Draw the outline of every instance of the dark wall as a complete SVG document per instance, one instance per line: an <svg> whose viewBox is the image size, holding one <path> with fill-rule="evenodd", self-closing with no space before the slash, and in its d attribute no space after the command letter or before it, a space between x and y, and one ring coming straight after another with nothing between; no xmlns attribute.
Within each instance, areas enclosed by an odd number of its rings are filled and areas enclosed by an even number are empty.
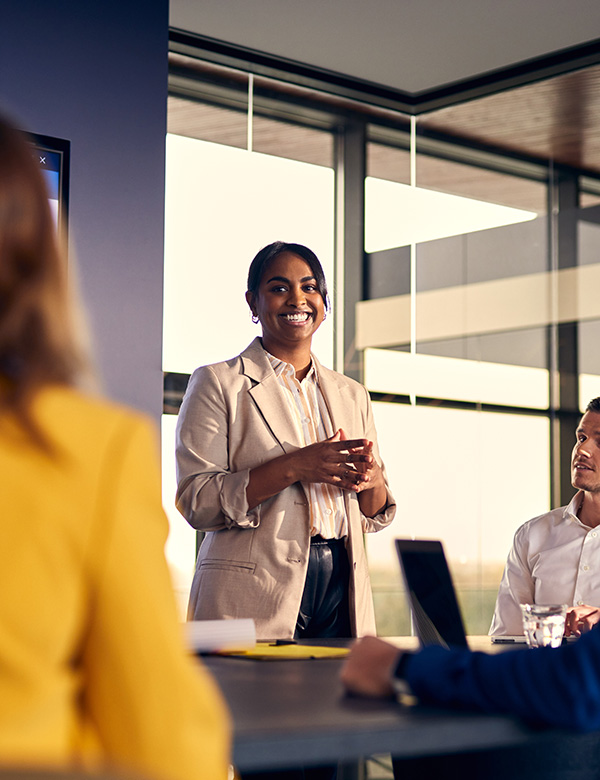
<svg viewBox="0 0 600 780"><path fill-rule="evenodd" d="M70 255L75 257L102 381L107 394L159 416L162 405L162 376L161 372L164 184L164 147L166 127L168 0L51 0L2 0L0 7L0 106L31 131L71 140L70 221Z"/></svg>

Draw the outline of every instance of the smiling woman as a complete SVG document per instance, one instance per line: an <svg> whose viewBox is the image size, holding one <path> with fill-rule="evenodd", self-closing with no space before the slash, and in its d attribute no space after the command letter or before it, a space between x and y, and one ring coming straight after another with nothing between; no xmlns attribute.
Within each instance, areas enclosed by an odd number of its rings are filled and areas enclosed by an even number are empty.
<svg viewBox="0 0 600 780"><path fill-rule="evenodd" d="M323 272L317 257L307 248L297 244L285 245L288 249L281 249L282 242L277 242L260 251L254 260L250 269L246 299L255 320L261 322L263 334L262 338L263 348L296 367L296 377L301 381L308 372L311 363L310 352L312 337L323 321L327 304L327 290Z"/></svg>
<svg viewBox="0 0 600 780"><path fill-rule="evenodd" d="M378 452L369 396L363 385L323 367L311 352L312 337L323 321L328 305L327 287L320 262L314 253L304 245L276 242L260 250L250 266L246 298L255 322L260 322L263 334L233 360L199 368L192 376L180 412L177 429L178 508L193 527L206 532L198 556L188 612L190 619L254 618L259 639L354 636L375 631L371 591L361 533L377 531L391 523L395 509Z"/></svg>

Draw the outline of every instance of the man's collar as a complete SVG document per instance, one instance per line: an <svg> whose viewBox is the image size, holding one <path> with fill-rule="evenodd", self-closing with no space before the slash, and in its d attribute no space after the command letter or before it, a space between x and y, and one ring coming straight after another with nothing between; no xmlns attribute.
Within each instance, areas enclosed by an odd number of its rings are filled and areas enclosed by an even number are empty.
<svg viewBox="0 0 600 780"><path fill-rule="evenodd" d="M565 518L569 517L581 523L581 521L578 515L582 505L584 496L584 490L578 490L569 503L565 508L564 513Z"/></svg>

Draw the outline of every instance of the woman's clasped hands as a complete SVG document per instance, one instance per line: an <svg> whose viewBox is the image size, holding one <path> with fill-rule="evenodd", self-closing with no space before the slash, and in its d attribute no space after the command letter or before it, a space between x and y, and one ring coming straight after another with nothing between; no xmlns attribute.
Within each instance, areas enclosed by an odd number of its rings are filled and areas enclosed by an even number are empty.
<svg viewBox="0 0 600 780"><path fill-rule="evenodd" d="M295 466L298 476L298 481L332 484L342 489L359 493L365 490L374 488L384 481L380 467L373 455L373 442L366 439L347 439L343 430L339 429L334 435L323 441L303 447L294 453Z"/></svg>

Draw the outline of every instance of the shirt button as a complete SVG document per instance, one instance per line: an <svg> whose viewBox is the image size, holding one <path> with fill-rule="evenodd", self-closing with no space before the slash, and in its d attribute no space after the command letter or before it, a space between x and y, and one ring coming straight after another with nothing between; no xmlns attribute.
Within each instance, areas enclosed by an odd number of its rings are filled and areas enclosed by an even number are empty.
<svg viewBox="0 0 600 780"><path fill-rule="evenodd" d="M588 565L584 565L583 568L584 571L588 571L589 570L589 566Z"/></svg>
<svg viewBox="0 0 600 780"><path fill-rule="evenodd" d="M580 606L583 606L584 602L581 600L580 600L576 603Z"/></svg>
<svg viewBox="0 0 600 780"><path fill-rule="evenodd" d="M325 510L325 514L328 515L330 515L332 512L332 510L328 508L328 509Z"/></svg>
<svg viewBox="0 0 600 780"><path fill-rule="evenodd" d="M591 535L593 538L597 537L597 532L592 532Z"/></svg>

